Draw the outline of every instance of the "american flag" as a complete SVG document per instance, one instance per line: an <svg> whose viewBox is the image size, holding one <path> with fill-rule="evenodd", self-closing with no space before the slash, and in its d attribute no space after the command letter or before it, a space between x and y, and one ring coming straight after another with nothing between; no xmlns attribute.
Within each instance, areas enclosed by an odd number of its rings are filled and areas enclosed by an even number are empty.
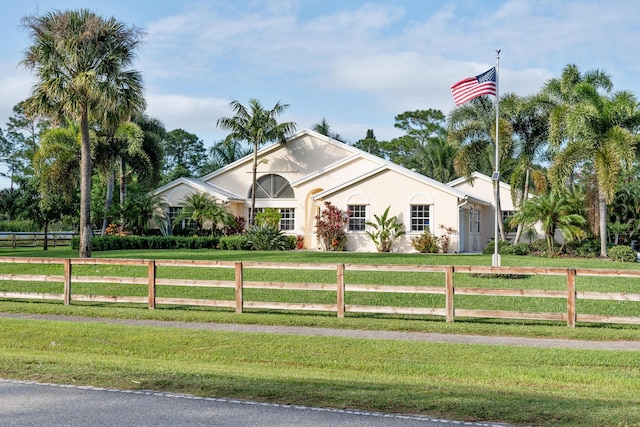
<svg viewBox="0 0 640 427"><path fill-rule="evenodd" d="M474 77L465 78L451 86L451 90L454 100L456 106L463 104L473 99L482 95L490 95L497 96L496 73L496 68L494 67L487 71Z"/></svg>

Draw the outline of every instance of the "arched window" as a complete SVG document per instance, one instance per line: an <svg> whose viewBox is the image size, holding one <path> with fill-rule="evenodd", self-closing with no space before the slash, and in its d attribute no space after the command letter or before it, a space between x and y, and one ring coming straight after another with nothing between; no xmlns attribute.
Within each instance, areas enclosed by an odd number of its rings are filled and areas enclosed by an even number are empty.
<svg viewBox="0 0 640 427"><path fill-rule="evenodd" d="M257 179L256 186L256 199L292 198L295 197L293 189L285 178L276 174L268 174ZM249 197L253 197L251 188L249 192Z"/></svg>

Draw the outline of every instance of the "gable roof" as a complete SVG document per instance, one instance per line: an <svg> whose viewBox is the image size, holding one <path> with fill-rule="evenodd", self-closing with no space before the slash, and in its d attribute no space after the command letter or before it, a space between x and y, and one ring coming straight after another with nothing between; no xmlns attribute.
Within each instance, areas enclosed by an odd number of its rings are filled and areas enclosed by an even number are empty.
<svg viewBox="0 0 640 427"><path fill-rule="evenodd" d="M196 190L209 194L214 197L225 202L234 201L245 201L245 198L239 195L215 185L196 179L183 177L173 181L153 191L152 194L159 194L181 185L185 185Z"/></svg>
<svg viewBox="0 0 640 427"><path fill-rule="evenodd" d="M264 156L280 149L289 142L306 136L310 136L320 140L331 145L336 146L351 152L355 153L360 150L347 144L341 142L328 137L312 130L305 129L286 138L286 143L275 142L258 150L257 155L258 158ZM253 153L251 153L246 156L221 168L199 178L202 181L207 181L230 170L247 163L253 161Z"/></svg>
<svg viewBox="0 0 640 427"><path fill-rule="evenodd" d="M470 179L466 177L461 177L454 180L450 181L447 185L454 187L466 182L470 182L473 187L473 180L477 179L493 184L493 178L477 171L472 173ZM511 186L503 181L500 181L500 188L506 190L511 191Z"/></svg>

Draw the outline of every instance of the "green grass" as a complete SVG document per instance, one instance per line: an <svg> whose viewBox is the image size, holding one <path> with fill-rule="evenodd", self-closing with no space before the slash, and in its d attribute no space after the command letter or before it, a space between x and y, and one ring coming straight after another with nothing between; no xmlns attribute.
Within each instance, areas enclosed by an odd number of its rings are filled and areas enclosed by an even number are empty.
<svg viewBox="0 0 640 427"><path fill-rule="evenodd" d="M0 318L0 377L38 381L136 389L147 389L302 405L422 414L447 419L497 421L526 425L583 426L605 425L620 426L640 425L640 369L637 352L506 347L185 330L181 329ZM561 322L514 321L490 319L457 319L451 324L438 317L350 314L339 320L334 313L255 311L239 314L227 309L161 306L152 311L141 305L45 302L0 300L0 312L182 321L325 327L352 329L409 331L601 340L640 340L639 326L583 324L571 329ZM138 251L93 253L94 257L160 259L212 259L232 261L455 265L491 265L491 256L329 253L315 252L236 252L203 250L199 251ZM532 311L565 311L565 300L456 296L456 306ZM543 276L509 280L456 274L455 286L545 289L565 289L563 277ZM444 286L443 273L420 274L346 271L347 283ZM444 306L443 295L347 294L347 303L373 305ZM639 268L638 264L619 264L604 260L553 259L503 256L503 265L587 268ZM307 271L302 278L296 270L247 270L245 280L335 283L335 271ZM247 300L334 302L335 293L246 289ZM640 293L640 286L633 279L577 277L577 289ZM160 277L233 280L233 271L229 269L158 267ZM232 299L234 290L206 288L158 287L159 296ZM146 286L109 284L74 284L74 292L146 296ZM75 266L73 274L146 277L146 268L99 265ZM640 312L639 303L579 301L579 312L612 312L638 316ZM0 264L0 273L62 275L62 265ZM62 247L47 251L28 249L0 249L0 256L76 258L76 253ZM0 287L62 293L61 283L1 282Z"/></svg>
<svg viewBox="0 0 640 427"><path fill-rule="evenodd" d="M84 323L7 319L0 319L0 376L6 378L130 389L145 389L303 405L419 414L463 420L498 421L529 425L587 426L640 424L640 370L635 352L547 349L372 340L358 339L201 331Z"/></svg>

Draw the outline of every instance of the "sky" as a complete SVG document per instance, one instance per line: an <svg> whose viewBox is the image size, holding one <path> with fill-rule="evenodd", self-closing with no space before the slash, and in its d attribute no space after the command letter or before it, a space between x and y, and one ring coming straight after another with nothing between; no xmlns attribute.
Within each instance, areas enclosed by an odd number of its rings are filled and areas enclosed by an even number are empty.
<svg viewBox="0 0 640 427"><path fill-rule="evenodd" d="M280 120L296 122L298 130L312 127L324 118L335 132L351 143L364 138L368 129L373 129L378 140L388 140L403 134L394 127L396 114L432 108L447 114L454 108L449 86L464 78L477 75L496 65L499 50L499 94L512 93L523 96L537 92L549 78L558 77L567 64L575 64L583 71L602 69L611 76L615 90L629 90L640 96L640 59L636 47L640 45L640 3L632 0L506 0L390 0L386 1L324 0L173 0L169 1L125 0L22 0L3 3L0 24L0 128L5 128L13 106L30 95L35 76L18 65L31 41L20 23L24 16L45 14L54 10L86 9L144 30L146 35L133 66L143 77L148 115L160 120L167 130L183 129L198 136L207 148L227 135L215 126L218 118L233 116L228 103L235 99L245 106L252 97L269 109L279 101L290 106ZM0 180L0 189L9 184Z"/></svg>

